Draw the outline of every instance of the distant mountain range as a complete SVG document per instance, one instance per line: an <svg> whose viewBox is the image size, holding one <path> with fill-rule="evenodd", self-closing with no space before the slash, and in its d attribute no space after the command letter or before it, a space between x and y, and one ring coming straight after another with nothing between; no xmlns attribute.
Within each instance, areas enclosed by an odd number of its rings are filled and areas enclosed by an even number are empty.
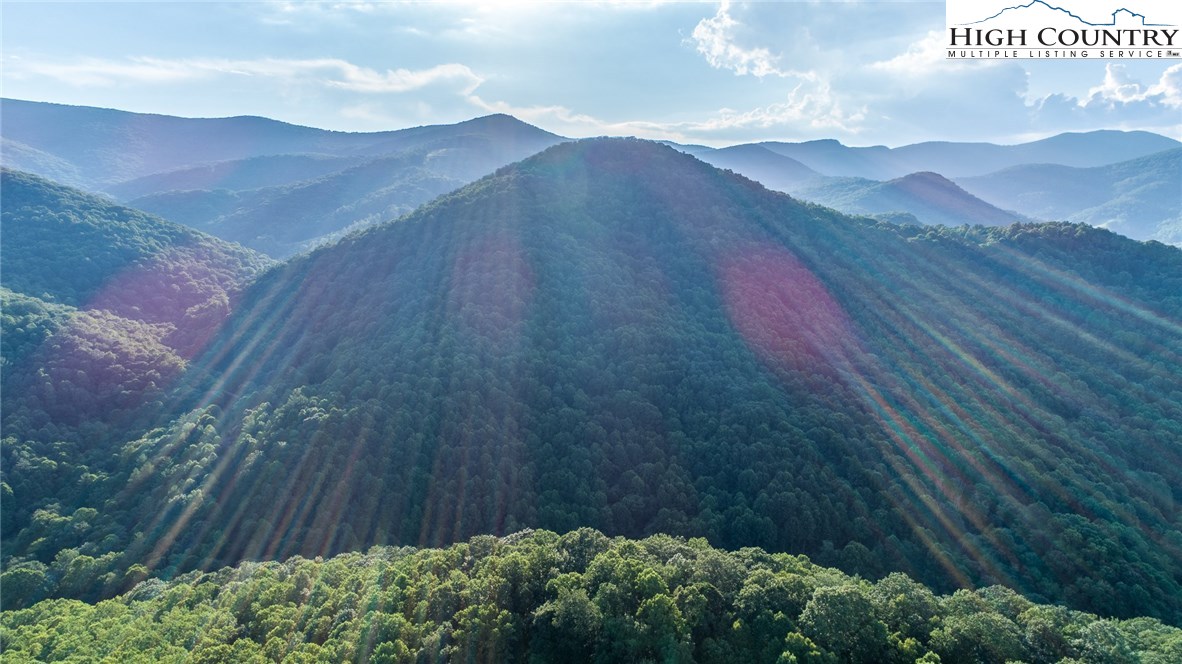
<svg viewBox="0 0 1182 664"><path fill-rule="evenodd" d="M1006 208L1016 210L1035 218L1077 221L1105 227L1131 237L1157 240L1168 243L1182 243L1182 147L1101 167L1081 168L1051 164L1036 164L1017 166L984 176L958 179L957 183L973 194Z"/></svg>
<svg viewBox="0 0 1182 664"><path fill-rule="evenodd" d="M936 172L952 179L986 174L1016 165L1049 163L1078 167L1100 166L1182 147L1179 141L1148 132L1096 131L1084 133L1067 133L1028 143L1013 145L998 145L987 143L927 142L893 148L882 147L847 147L832 139L799 143L760 143L770 150L788 156L825 175L888 180L916 172Z"/></svg>
<svg viewBox="0 0 1182 664"><path fill-rule="evenodd" d="M154 213L257 250L277 258L284 258L334 238L351 229L399 217L423 203L464 185L469 179L441 174L429 151L408 152L393 156L368 159L355 166L319 177L255 189L173 190L149 194L128 201L128 205ZM302 166L321 166L320 160L300 162L287 158L286 163ZM253 168L258 160L269 163L283 158L256 158L248 161ZM182 172L186 177L197 176L199 168ZM240 182L251 178L235 177ZM333 160L335 166L343 160Z"/></svg>
<svg viewBox="0 0 1182 664"><path fill-rule="evenodd" d="M189 119L3 99L3 163L115 197L128 204L282 259L335 239L352 230L397 217L442 194L565 139L502 114L459 123L364 134L324 131L257 118ZM1182 242L1177 160L1168 157L1182 142L1147 132L1100 131L1064 134L1024 144L929 142L899 147L849 147L832 140L797 143L770 142L715 149L697 145L671 145L714 165L737 172L778 190L847 212L900 223L996 225L1031 219L1067 219L1107 227L1137 239Z"/></svg>
<svg viewBox="0 0 1182 664"><path fill-rule="evenodd" d="M0 100L7 166L36 173L51 163L63 173L74 172L73 179L61 178L62 182L95 190L142 177L226 161L277 155L316 155L370 157L389 155L410 149L457 149L456 140L496 138L496 145L483 144L479 160L498 160L498 149L526 156L562 139L507 115L493 115L452 125L427 126L386 132L360 133L337 132L298 126L259 117L195 119L8 99Z"/></svg>
<svg viewBox="0 0 1182 664"><path fill-rule="evenodd" d="M755 144L745 144L726 148L691 152L700 159L719 168L728 169L760 182L771 189L788 192L792 192L822 179L822 175L797 160L773 151L764 146Z"/></svg>
<svg viewBox="0 0 1182 664"><path fill-rule="evenodd" d="M937 224L952 226L966 224L1001 226L1032 220L1022 215L1000 209L970 194L953 182L936 173L922 172L883 182L857 178L827 178L820 182L791 191L795 196L849 213L872 216L897 221L905 221L909 216L912 223Z"/></svg>
<svg viewBox="0 0 1182 664"><path fill-rule="evenodd" d="M493 115L460 123L363 134L324 131L258 118L189 119L3 99L4 163L71 184L111 194L134 206L276 257L290 256L365 224L396 218L428 200L564 139L505 115Z"/></svg>

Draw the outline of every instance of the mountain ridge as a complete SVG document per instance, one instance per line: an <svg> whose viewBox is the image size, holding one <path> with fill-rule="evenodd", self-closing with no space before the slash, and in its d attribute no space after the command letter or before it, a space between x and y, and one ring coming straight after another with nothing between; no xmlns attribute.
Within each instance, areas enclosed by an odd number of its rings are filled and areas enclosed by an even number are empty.
<svg viewBox="0 0 1182 664"><path fill-rule="evenodd" d="M427 125L383 132L342 132L308 127L257 116L238 116L227 118L191 118L4 98L0 100L4 137L73 164L78 170L78 181L66 183L93 189L157 173L219 161L277 154L350 153L380 155L394 148L412 147L424 136L428 138L453 125ZM506 123L502 113L458 123L467 128L491 125L512 129L519 140L558 140L557 136L522 122Z"/></svg>
<svg viewBox="0 0 1182 664"><path fill-rule="evenodd" d="M399 221L366 229L263 274L157 415L159 420L103 463L101 491L55 508L62 520L42 520L5 538L19 551L37 541L70 543L78 509L96 509L85 553L120 580L133 563L166 576L240 560L335 553L382 543L436 544L539 526L564 531L590 525L615 534L661 532L806 554L872 577L900 569L944 589L1001 582L1026 593L1113 615L1153 615L1178 622L1180 554L1153 536L1177 521L1177 430L1182 342L1182 251L1074 224L1022 224L999 228L900 227L851 217L777 193L665 146L639 140L599 139L560 144L433 201ZM49 567L57 551L44 544L27 555Z"/></svg>

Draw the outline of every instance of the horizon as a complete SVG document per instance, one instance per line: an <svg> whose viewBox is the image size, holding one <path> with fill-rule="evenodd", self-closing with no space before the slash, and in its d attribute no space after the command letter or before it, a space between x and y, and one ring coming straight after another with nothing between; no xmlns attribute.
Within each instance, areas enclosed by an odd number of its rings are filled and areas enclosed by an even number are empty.
<svg viewBox="0 0 1182 664"><path fill-rule="evenodd" d="M182 117L254 116L333 131L368 132L455 122L500 112L564 137L629 136L713 147L771 141L796 142L832 138L850 146L898 146L928 141L1022 143L1067 132L1145 130L1182 141L1182 64L1177 61L945 60L940 45L945 18L944 3L926 0L786 3L674 2L657 1L519 2L491 8L467 1L425 4L394 2L5 3L0 78L5 97Z"/></svg>
<svg viewBox="0 0 1182 664"><path fill-rule="evenodd" d="M190 120L208 120L259 119L307 129L338 133L368 134L389 133L431 126L451 126L493 117L506 117L570 141L590 140L604 138L629 138L664 143L672 143L683 146L702 146L715 150L768 143L801 144L834 141L847 148L862 149L885 148L890 150L927 143L991 144L1001 146L1017 146L1066 135L1082 135L1108 132L1127 133L1149 133L1165 137L1182 143L1182 139L1167 134L1139 129L1098 128L1090 130L1053 132L1013 142L979 141L962 141L939 139L930 139L907 143L891 144L853 144L834 137L824 137L793 141L783 141L773 139L742 143L725 143L714 145L706 143L686 143L671 138L649 137L623 134L590 136L566 136L518 117L510 113L494 112L446 123L434 123L372 130L348 131L295 123L267 116L255 115L189 116L137 111L113 107L104 107L17 98L2 96L0 101L10 101L61 106Z"/></svg>

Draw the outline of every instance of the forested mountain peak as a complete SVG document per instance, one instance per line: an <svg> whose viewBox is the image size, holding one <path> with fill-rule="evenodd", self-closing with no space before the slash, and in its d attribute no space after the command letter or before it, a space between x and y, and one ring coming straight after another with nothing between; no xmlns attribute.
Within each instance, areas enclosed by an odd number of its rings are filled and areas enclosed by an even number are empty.
<svg viewBox="0 0 1182 664"><path fill-rule="evenodd" d="M593 139L560 144L442 197L395 222L373 227L271 270L250 288L221 332L189 369L158 424L105 460L99 487L53 508L62 518L19 520L5 531L20 562L52 581L58 553L75 546L80 508L91 533L81 553L95 559L95 589L116 590L133 564L162 576L244 560L362 550L373 544L441 544L534 526L565 532L585 525L626 537L662 533L707 539L715 545L803 553L870 577L901 570L942 590L1002 583L1029 596L1111 615L1151 615L1182 623L1182 552L1167 534L1180 520L1182 381L1182 251L1067 224L1028 224L997 229L899 227L806 204L660 144L632 139Z"/></svg>

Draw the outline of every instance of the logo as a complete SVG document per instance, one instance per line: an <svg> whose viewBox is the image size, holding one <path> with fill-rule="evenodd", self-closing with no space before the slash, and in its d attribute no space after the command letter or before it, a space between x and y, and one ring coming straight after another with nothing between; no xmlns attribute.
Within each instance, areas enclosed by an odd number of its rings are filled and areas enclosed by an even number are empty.
<svg viewBox="0 0 1182 664"><path fill-rule="evenodd" d="M1017 0L947 0L947 59L1051 58L1056 59L1182 59L1182 2L1175 0Z"/></svg>

